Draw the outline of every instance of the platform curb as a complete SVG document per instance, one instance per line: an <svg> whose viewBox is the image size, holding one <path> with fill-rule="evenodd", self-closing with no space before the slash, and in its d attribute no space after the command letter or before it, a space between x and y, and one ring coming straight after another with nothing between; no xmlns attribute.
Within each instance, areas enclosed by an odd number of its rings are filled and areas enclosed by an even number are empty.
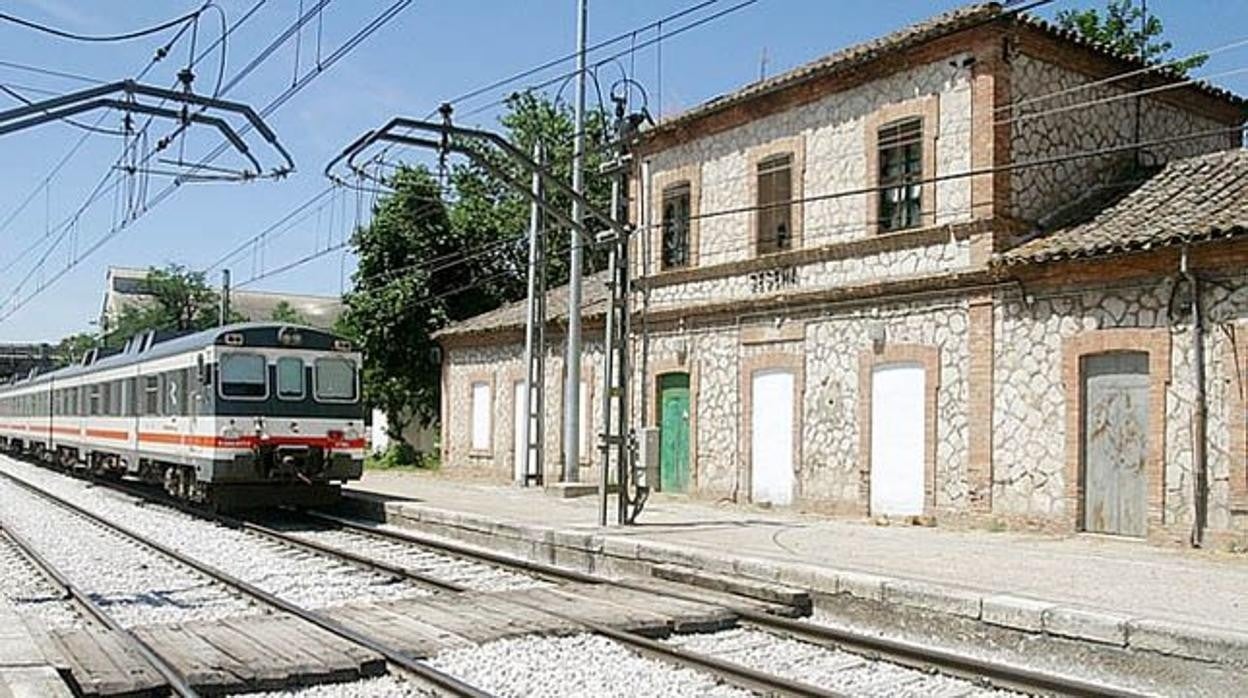
<svg viewBox="0 0 1248 698"><path fill-rule="evenodd" d="M758 581L784 584L827 595L843 594L861 599L945 614L1019 631L1204 661L1248 666L1248 633L1165 620L1129 616L1118 613L999 593L866 572L725 553L692 545L642 540L626 536L494 521L483 516L440 509L419 503L388 501L381 507L363 507L384 516L388 521L499 550L518 552L527 558L566 564L591 572L622 570L640 573L658 565L674 565L716 574L733 574ZM490 536L485 542L477 538L483 534ZM352 492L349 497L367 496Z"/></svg>

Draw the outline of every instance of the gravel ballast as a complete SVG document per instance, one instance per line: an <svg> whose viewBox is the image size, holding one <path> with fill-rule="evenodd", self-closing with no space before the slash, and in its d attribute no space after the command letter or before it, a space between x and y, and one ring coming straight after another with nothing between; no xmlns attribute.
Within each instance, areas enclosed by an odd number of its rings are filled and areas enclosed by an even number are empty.
<svg viewBox="0 0 1248 698"><path fill-rule="evenodd" d="M392 675L358 681L332 684L325 684L309 687L284 691L249 694L249 698L430 698L437 695L419 687L414 683Z"/></svg>
<svg viewBox="0 0 1248 698"><path fill-rule="evenodd" d="M4 480L0 480L1 516L6 526L21 536L72 583L78 586L121 624L128 626L214 619L251 613L255 610L248 601L225 587L146 548L131 542Z"/></svg>
<svg viewBox="0 0 1248 698"><path fill-rule="evenodd" d="M504 591L553 586L549 582L501 568L419 548L419 543L384 540L351 530L325 530L321 531L301 531L296 534L302 539L359 554L475 591L487 592Z"/></svg>
<svg viewBox="0 0 1248 698"><path fill-rule="evenodd" d="M80 627L87 622L78 611L73 602L63 598L62 590L46 577L20 550L7 534L0 532L0 605L11 608L24 618L35 622L39 628L67 628Z"/></svg>
<svg viewBox="0 0 1248 698"><path fill-rule="evenodd" d="M163 506L144 504L129 496L5 457L0 457L0 467L37 486L45 489L113 522L305 608L324 608L351 602L385 601L430 594L428 590L415 584L251 533L232 529Z"/></svg>
<svg viewBox="0 0 1248 698"><path fill-rule="evenodd" d="M474 647L444 652L428 662L436 668L502 698L584 696L631 698L639 696L663 696L667 698L743 698L752 694L719 682L708 674L641 657L611 640L591 635L574 635L562 637L530 636L505 639Z"/></svg>
<svg viewBox="0 0 1248 698"><path fill-rule="evenodd" d="M710 634L683 636L671 639L669 643L694 652L711 656L772 674L855 696L872 696L906 698L925 698L929 696L956 696L1008 698L1020 694L983 688L962 679L928 673L838 650L775 635L764 631L739 628Z"/></svg>

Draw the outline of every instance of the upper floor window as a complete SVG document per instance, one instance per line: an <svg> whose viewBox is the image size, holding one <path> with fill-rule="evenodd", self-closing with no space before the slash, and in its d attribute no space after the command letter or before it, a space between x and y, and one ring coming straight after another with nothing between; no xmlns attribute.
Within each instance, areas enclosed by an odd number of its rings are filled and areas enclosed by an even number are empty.
<svg viewBox="0 0 1248 698"><path fill-rule="evenodd" d="M793 236L792 208L793 188L793 156L790 152L767 157L757 164L757 249L759 254L767 254L791 249Z"/></svg>
<svg viewBox="0 0 1248 698"><path fill-rule="evenodd" d="M881 231L895 231L914 227L920 224L922 208L922 155L923 147L922 118L910 118L883 125L878 132L879 192L879 222Z"/></svg>
<svg viewBox="0 0 1248 698"><path fill-rule="evenodd" d="M680 268L689 265L690 251L691 187L689 182L683 182L662 190L662 252L661 261L663 269Z"/></svg>

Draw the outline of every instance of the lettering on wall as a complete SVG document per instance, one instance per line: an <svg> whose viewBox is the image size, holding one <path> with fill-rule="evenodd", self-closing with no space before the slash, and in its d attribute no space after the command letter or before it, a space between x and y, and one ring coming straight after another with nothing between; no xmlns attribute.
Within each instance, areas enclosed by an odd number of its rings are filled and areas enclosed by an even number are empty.
<svg viewBox="0 0 1248 698"><path fill-rule="evenodd" d="M795 288L799 286L797 268L792 265L750 273L749 280L752 292L756 294L768 293L789 288Z"/></svg>

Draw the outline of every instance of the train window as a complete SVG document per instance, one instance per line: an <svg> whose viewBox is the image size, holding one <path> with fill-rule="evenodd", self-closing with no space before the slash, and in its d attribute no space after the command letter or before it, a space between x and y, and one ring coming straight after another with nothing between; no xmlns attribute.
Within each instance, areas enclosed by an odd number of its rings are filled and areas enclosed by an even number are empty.
<svg viewBox="0 0 1248 698"><path fill-rule="evenodd" d="M186 390L185 371L180 370L166 373L164 395L164 414L168 416L182 415L186 414Z"/></svg>
<svg viewBox="0 0 1248 698"><path fill-rule="evenodd" d="M220 362L220 392L223 397L262 399L267 396L267 367L264 357L258 354L236 353L222 354Z"/></svg>
<svg viewBox="0 0 1248 698"><path fill-rule="evenodd" d="M137 415L137 405L138 403L136 389L136 378L131 377L124 380L124 393L125 397L124 406L124 416L131 417Z"/></svg>
<svg viewBox="0 0 1248 698"><path fill-rule="evenodd" d="M143 389L142 412L143 416L156 416L160 414L160 401L159 376L153 375L143 376Z"/></svg>
<svg viewBox="0 0 1248 698"><path fill-rule="evenodd" d="M96 416L101 414L101 386L97 384L89 387L88 408L88 414L91 416Z"/></svg>
<svg viewBox="0 0 1248 698"><path fill-rule="evenodd" d="M302 400L305 395L305 371L303 359L292 357L282 357L276 361L276 391L279 399L290 400Z"/></svg>
<svg viewBox="0 0 1248 698"><path fill-rule="evenodd" d="M317 400L342 401L350 402L356 400L356 375L354 363L346 359L338 358L322 358L315 361L315 396Z"/></svg>

